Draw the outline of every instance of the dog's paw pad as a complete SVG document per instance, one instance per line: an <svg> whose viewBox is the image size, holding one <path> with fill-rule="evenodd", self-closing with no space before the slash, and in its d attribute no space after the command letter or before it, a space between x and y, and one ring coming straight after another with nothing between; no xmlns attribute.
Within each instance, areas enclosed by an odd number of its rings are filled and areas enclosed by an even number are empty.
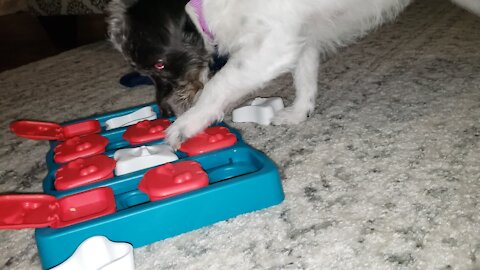
<svg viewBox="0 0 480 270"><path fill-rule="evenodd" d="M306 120L308 115L308 111L299 110L292 107L288 107L276 113L271 122L275 125L291 125L298 124L305 121Z"/></svg>

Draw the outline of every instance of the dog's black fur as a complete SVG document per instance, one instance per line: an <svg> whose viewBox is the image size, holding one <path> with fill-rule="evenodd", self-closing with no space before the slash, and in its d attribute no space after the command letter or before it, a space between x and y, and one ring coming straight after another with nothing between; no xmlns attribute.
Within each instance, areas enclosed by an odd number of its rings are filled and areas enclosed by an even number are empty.
<svg viewBox="0 0 480 270"><path fill-rule="evenodd" d="M113 43L117 45L127 60L136 70L151 77L155 84L157 101L163 113L168 114L181 114L192 105L198 91L204 87L200 79L202 74L208 66L210 56L206 49L202 36L197 30L194 24L185 11L186 0L132 0L123 2L124 6L111 6L110 9L122 9L121 18L110 17L110 37ZM164 65L164 69L159 70L154 67L160 60Z"/></svg>

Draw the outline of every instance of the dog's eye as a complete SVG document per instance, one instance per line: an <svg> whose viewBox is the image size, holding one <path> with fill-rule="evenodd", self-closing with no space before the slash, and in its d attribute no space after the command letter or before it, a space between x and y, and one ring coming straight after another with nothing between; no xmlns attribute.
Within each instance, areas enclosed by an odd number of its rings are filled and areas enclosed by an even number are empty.
<svg viewBox="0 0 480 270"><path fill-rule="evenodd" d="M161 71L159 70L163 70L165 67L163 60L159 59L155 65L154 66L155 69Z"/></svg>

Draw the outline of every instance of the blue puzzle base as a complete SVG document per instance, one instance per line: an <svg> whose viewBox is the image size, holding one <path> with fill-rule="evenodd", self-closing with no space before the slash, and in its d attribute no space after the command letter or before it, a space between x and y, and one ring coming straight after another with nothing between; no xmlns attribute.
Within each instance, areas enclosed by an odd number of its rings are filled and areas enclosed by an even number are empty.
<svg viewBox="0 0 480 270"><path fill-rule="evenodd" d="M144 175L149 169L111 178L103 181L68 190L59 191L54 188L54 175L59 166L53 160L53 149L47 154L48 174L44 181L44 192L59 198L101 187L108 187L113 190L116 206L115 213L62 228L44 228L36 229L35 236L43 269L49 269L60 264L69 258L83 241L93 236L102 235L115 242L128 242L135 248L146 245L246 213L258 210L278 204L283 201L284 195L278 170L274 163L262 153L245 144L238 132L220 123L220 125L227 127L237 138L237 143L230 147L207 153L189 157L184 153L177 151L178 162L192 160L199 163L208 176L209 186L158 201L150 201L147 195L137 188ZM120 137L126 128L107 131L103 128L101 135L109 139L105 155L112 157L115 150L126 147L132 147ZM97 119L103 127L106 120L127 114L141 107L141 106L86 119ZM154 110L161 116L156 105L148 104L144 106L154 106ZM52 149L56 146L57 142L51 142ZM162 140L150 144L163 144Z"/></svg>

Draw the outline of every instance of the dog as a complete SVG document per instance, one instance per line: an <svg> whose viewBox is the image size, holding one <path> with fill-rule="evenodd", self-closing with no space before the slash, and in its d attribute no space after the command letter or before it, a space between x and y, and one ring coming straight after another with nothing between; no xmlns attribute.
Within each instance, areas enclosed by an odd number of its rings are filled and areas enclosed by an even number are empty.
<svg viewBox="0 0 480 270"><path fill-rule="evenodd" d="M108 29L111 42L133 68L149 76L155 84L157 101L163 114L177 114L177 119L167 130L166 142L176 148L183 141L197 134L214 122L223 118L225 110L231 105L260 88L281 74L292 73L296 90L296 97L292 105L277 113L273 120L274 125L295 124L304 121L314 110L317 91L317 79L320 58L322 54L333 52L338 48L352 43L380 25L393 19L410 4L411 0L182 0L112 0L109 6ZM228 61L216 74L211 73L209 67L216 54L228 56ZM480 14L480 0L452 0L475 13Z"/></svg>

